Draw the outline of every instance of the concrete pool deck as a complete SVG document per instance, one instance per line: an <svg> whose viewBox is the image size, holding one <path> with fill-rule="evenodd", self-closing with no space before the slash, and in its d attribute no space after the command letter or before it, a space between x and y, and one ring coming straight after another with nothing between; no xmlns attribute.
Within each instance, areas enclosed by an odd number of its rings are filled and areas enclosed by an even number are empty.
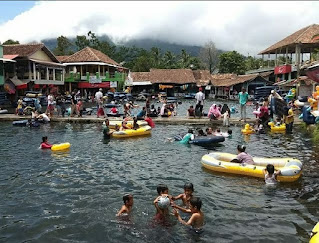
<svg viewBox="0 0 319 243"><path fill-rule="evenodd" d="M164 118L158 117L160 118L152 118L155 124L183 125L201 125L214 124L223 125L223 119L211 121L206 117L199 118L177 117ZM92 116L74 117L55 117L51 118L51 122L57 122L78 123L100 123L104 121L104 118L98 118L93 115ZM31 116L20 116L13 114L0 114L0 121L11 121L31 119ZM254 124L255 120L254 118L247 118L246 122L242 121L239 121L239 119L231 118L230 121L230 125L243 125L246 123ZM297 117L295 117L294 124L300 124L304 122ZM109 117L109 120L123 120L117 117Z"/></svg>

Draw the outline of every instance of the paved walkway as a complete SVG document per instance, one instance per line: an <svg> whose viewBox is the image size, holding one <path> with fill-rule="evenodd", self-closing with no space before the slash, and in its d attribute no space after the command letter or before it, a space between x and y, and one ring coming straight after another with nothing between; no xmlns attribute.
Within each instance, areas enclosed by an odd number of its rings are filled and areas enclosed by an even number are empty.
<svg viewBox="0 0 319 243"><path fill-rule="evenodd" d="M173 125L180 124L185 124L189 125L196 124L202 125L211 124L223 124L223 119L211 121L206 117L199 118L177 117L164 118L158 117L160 118L152 118L156 124L169 124ZM99 123L104 121L104 118L97 118L94 116L83 116L82 118L74 117L53 117L50 122L58 122L79 123ZM31 116L19 116L12 114L0 114L0 121L10 121L23 120L31 118ZM246 123L254 123L256 119L247 119L246 122L237 120L238 119L230 118L230 125L238 124L242 125ZM296 117L295 116L295 120L294 124L301 124L303 121ZM122 119L115 117L110 117L109 120L122 120Z"/></svg>

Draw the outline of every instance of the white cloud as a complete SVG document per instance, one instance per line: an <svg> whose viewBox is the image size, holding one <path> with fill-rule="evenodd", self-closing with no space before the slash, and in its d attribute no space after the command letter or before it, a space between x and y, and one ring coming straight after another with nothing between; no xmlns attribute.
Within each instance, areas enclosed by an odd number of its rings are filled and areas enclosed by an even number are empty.
<svg viewBox="0 0 319 243"><path fill-rule="evenodd" d="M178 43L187 44L202 45L209 40L213 40L218 48L226 50L236 50L245 55L250 54L255 54L301 28L314 23L319 23L319 16L316 12L319 8L319 2L280 2L276 1L262 2L231 2L227 1L223 2L177 1L179 2L165 1L161 2L157 1L126 1L113 2L93 1L49 1L47 2L37 2L33 8L0 25L0 41L4 41L10 38L24 43L32 41L39 41L46 38L55 38L61 35L72 36L85 34L90 30L98 35L107 34L115 40L134 38L153 38Z"/></svg>

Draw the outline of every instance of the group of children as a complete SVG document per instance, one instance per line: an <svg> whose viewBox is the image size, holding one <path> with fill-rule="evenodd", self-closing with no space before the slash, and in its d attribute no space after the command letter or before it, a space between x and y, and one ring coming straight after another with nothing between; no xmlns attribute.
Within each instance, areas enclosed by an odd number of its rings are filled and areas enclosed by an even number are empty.
<svg viewBox="0 0 319 243"><path fill-rule="evenodd" d="M186 183L184 186L184 193L174 197L169 194L168 186L161 184L157 186L157 191L158 195L153 202L156 209L155 221L165 222L169 217L172 213L178 220L178 221L185 225L191 226L194 230L199 230L203 227L204 223L204 215L201 210L202 202L200 198L193 196L194 188L192 183ZM131 194L123 196L123 200L124 204L121 208L116 215L118 216L131 213L133 205L133 196ZM191 216L188 221L184 221L180 216L179 211L186 213L191 214ZM182 206L177 205L175 202L177 200L182 200ZM170 212L170 206L173 209Z"/></svg>

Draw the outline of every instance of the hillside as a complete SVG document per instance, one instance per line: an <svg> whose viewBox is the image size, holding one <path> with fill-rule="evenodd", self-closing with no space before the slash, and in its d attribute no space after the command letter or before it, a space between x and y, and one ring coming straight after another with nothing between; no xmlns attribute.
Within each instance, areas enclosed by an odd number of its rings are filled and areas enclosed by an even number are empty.
<svg viewBox="0 0 319 243"><path fill-rule="evenodd" d="M198 56L201 46L183 45L175 43L171 43L164 41L155 40L149 39L133 39L135 40L130 40L126 42L122 42L122 43L118 45L129 47L135 46L139 48L143 48L147 50L149 50L153 47L155 47L160 48L162 53L165 53L166 51L170 51L176 55L181 53L181 50L184 49L193 56ZM45 39L41 41L52 51L55 48L57 44L57 40L55 39ZM105 35L97 37L101 40L106 40L110 43L114 45L114 43ZM69 40L73 43L75 42L75 38L69 38ZM74 44L73 51L76 51L76 47Z"/></svg>

